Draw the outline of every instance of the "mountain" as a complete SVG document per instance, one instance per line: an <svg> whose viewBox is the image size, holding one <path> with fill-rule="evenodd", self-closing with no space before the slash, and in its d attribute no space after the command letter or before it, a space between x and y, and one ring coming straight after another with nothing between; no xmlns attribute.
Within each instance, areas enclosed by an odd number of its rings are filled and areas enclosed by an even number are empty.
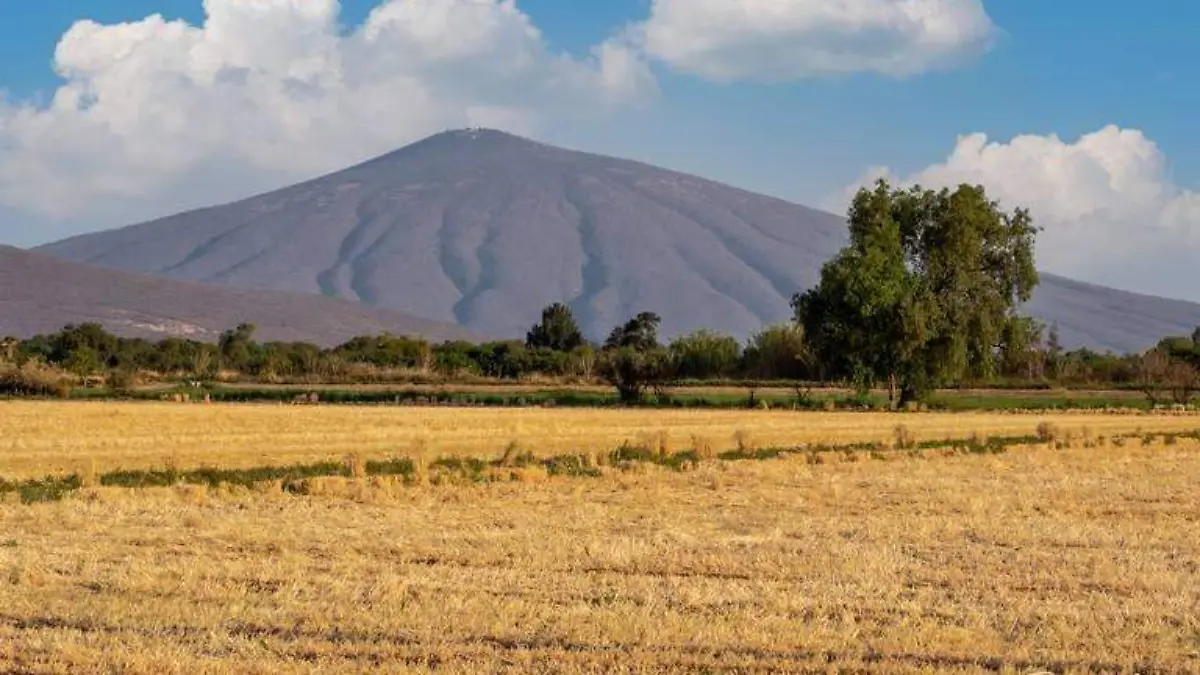
<svg viewBox="0 0 1200 675"><path fill-rule="evenodd" d="M1200 304L1134 293L1102 287L1042 273L1041 282L1024 312L1049 324L1058 326L1062 342L1069 347L1082 346L1122 353L1140 351L1153 346L1162 338L1168 336L1190 336L1200 324Z"/></svg>
<svg viewBox="0 0 1200 675"><path fill-rule="evenodd" d="M331 346L358 335L386 332L424 335L434 339L470 339L478 337L467 329L355 303L299 293L208 286L58 260L44 254L0 246L0 335L28 336L56 331L70 323L97 322L118 335L153 338L180 337L214 342L223 331L246 321L257 324L259 339L289 341L300 340Z"/></svg>
<svg viewBox="0 0 1200 675"><path fill-rule="evenodd" d="M549 302L569 301L586 332L595 338L641 310L661 313L666 336L699 327L717 328L744 337L764 324L788 318L791 295L816 283L821 265L845 243L845 221L838 216L698 178L634 162L561 149L495 131L469 130L444 133L343 171L229 205L203 209L118 230L85 235L46 246L42 250L60 258L202 282L323 294L411 313L497 335L521 336ZM1064 344L1127 350L1144 348L1166 333L1188 332L1200 321L1200 305L1140 297L1047 276L1030 307L1035 316L1059 325Z"/></svg>

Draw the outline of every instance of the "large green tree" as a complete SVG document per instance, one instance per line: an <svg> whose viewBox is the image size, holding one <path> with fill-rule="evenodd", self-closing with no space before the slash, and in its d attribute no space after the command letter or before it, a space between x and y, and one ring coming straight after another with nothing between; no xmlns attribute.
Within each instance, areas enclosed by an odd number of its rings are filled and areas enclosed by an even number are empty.
<svg viewBox="0 0 1200 675"><path fill-rule="evenodd" d="M585 340L570 308L566 304L556 303L545 308L542 313L541 321L532 327L527 334L526 346L531 349L541 348L561 352L570 352L584 345Z"/></svg>
<svg viewBox="0 0 1200 675"><path fill-rule="evenodd" d="M1008 214L988 198L983 187L964 185L954 190L894 189L883 179L872 189L863 188L854 198L849 211L850 244L824 266L819 285L792 300L794 308L826 377L851 379L861 391L886 382L893 402L903 403L921 398L935 387L970 376L987 378L996 372L997 351L1004 330L1039 281L1034 262L1035 229L1028 211L1019 208Z"/></svg>

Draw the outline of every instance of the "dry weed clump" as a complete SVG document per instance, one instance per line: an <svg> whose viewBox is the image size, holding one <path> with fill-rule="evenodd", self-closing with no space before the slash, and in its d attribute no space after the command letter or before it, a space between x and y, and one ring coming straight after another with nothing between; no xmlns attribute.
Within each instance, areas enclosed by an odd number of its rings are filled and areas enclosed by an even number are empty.
<svg viewBox="0 0 1200 675"><path fill-rule="evenodd" d="M60 369L32 360L20 366L10 363L0 363L0 396L15 396L24 397L33 396L64 399L70 396L72 383L76 380L73 376Z"/></svg>
<svg viewBox="0 0 1200 675"><path fill-rule="evenodd" d="M657 455L659 461L665 461L674 455L674 448L670 434L666 431L659 431L655 436L654 443L656 444L654 449Z"/></svg>
<svg viewBox="0 0 1200 675"><path fill-rule="evenodd" d="M99 486L99 474L96 461L93 459L83 463L77 474L80 478L80 488L91 488Z"/></svg>
<svg viewBox="0 0 1200 675"><path fill-rule="evenodd" d="M759 447L753 434L743 429L739 429L734 432L733 439L736 449L739 454L747 455L756 452Z"/></svg>
<svg viewBox="0 0 1200 675"><path fill-rule="evenodd" d="M1066 434L1059 425L1053 422L1043 421L1038 424L1037 429L1037 436L1039 440L1046 444L1052 449L1062 449L1068 445L1070 439L1069 434Z"/></svg>
<svg viewBox="0 0 1200 675"><path fill-rule="evenodd" d="M693 434L691 438L691 445L698 458L703 461L710 461L716 459L718 455L718 451L710 438L702 435L697 435Z"/></svg>
<svg viewBox="0 0 1200 675"><path fill-rule="evenodd" d="M207 503L209 496L207 487L203 485L177 485L176 490L179 498L186 503L202 505Z"/></svg>
<svg viewBox="0 0 1200 675"><path fill-rule="evenodd" d="M521 457L528 453L522 447L519 441L513 440L508 443L498 461L499 466L504 467L511 467L516 466Z"/></svg>
<svg viewBox="0 0 1200 675"><path fill-rule="evenodd" d="M345 458L345 465L350 476L356 480L364 480L367 476L366 463L360 453L352 453Z"/></svg>

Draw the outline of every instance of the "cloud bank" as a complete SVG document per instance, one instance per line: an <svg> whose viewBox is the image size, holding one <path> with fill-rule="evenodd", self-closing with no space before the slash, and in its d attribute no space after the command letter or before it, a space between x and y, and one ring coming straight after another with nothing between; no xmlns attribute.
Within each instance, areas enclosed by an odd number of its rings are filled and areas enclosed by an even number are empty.
<svg viewBox="0 0 1200 675"><path fill-rule="evenodd" d="M789 81L816 76L871 72L894 76L906 76L956 65L989 49L997 29L978 0L653 0L650 18L633 29L648 53L679 70L719 81L745 80L771 82Z"/></svg>
<svg viewBox="0 0 1200 675"><path fill-rule="evenodd" d="M860 71L905 75L952 64L985 49L995 28L977 0L654 0L649 15L578 57L551 51L539 30L514 0L381 0L360 26L340 26L338 0L203 0L205 18L198 26L154 16L113 26L80 20L60 39L53 62L62 82L46 104L0 99L0 211L44 222L71 222L74 229L90 229L225 200L341 168L447 128L489 125L532 134L548 119L588 115L653 99L658 85L648 61L710 78L777 80Z"/></svg>
<svg viewBox="0 0 1200 675"><path fill-rule="evenodd" d="M918 184L928 187L950 187L962 183L981 184L1006 207L1029 207L1037 225L1043 228L1038 245L1039 266L1060 274L1174 296L1197 296L1192 284L1180 283L1194 276L1195 264L1186 253L1200 248L1200 193L1175 184L1169 175L1166 157L1157 145L1138 130L1109 126L1067 142L1054 135L1021 135L1006 143L994 141L980 133L962 136L946 160L904 176L884 166L871 169L854 187L885 177L901 184Z"/></svg>
<svg viewBox="0 0 1200 675"><path fill-rule="evenodd" d="M203 204L220 197L336 169L448 128L485 125L527 131L548 115L583 114L653 96L657 84L638 51L617 38L597 46L583 59L549 51L539 30L512 0L389 0L377 6L360 26L340 28L338 0L204 0L205 19L200 26L155 16L114 26L80 20L60 39L53 62L63 82L46 106L0 100L0 206L52 220L174 208L181 203Z"/></svg>

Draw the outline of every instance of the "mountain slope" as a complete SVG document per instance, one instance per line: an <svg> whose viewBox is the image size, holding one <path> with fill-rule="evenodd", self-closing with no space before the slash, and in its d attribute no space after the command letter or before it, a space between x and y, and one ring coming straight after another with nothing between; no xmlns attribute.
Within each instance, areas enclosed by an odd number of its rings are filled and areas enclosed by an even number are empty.
<svg viewBox="0 0 1200 675"><path fill-rule="evenodd" d="M787 318L791 294L816 282L821 265L844 244L845 222L837 216L694 177L633 162L560 149L494 131L460 131L441 134L350 169L230 205L204 209L114 231L81 236L44 247L44 251L62 258L204 282L325 294L461 324L490 334L520 336L548 302L569 301L588 334L596 338L639 310L659 311L667 335L698 327L712 327L745 336L763 324ZM1101 348L1134 349L1153 343L1164 329L1174 333L1200 322L1200 306L1163 301L1149 310L1129 296L1048 276L1031 307L1040 318L1061 324L1064 342ZM1152 311L1152 321L1129 321L1119 305L1128 302L1130 311Z"/></svg>
<svg viewBox="0 0 1200 675"><path fill-rule="evenodd" d="M1139 294L1097 286L1043 273L1040 284L1026 309L1027 313L1051 325L1057 325L1063 344L1069 346L1087 346L1095 349L1122 352L1139 351L1151 347L1165 336L1189 336L1200 324L1200 304Z"/></svg>
<svg viewBox="0 0 1200 675"><path fill-rule="evenodd" d="M297 293L207 286L58 260L44 254L0 246L0 335L26 336L56 331L69 323L98 322L115 334L156 339L173 336L214 342L222 331L244 322L256 323L260 340L301 340L332 346L357 335L389 332L425 335L435 339L472 338L472 334L463 328L348 302Z"/></svg>

